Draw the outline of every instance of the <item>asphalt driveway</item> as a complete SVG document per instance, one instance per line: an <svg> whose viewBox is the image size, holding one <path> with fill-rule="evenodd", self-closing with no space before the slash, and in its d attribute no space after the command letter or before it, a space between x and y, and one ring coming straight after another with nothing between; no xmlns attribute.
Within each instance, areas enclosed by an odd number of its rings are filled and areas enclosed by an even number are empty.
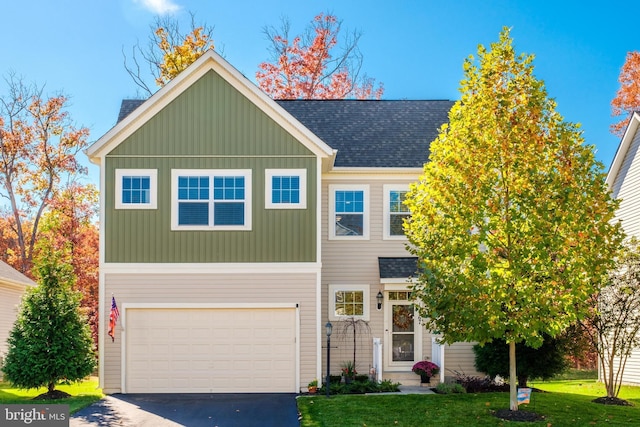
<svg viewBox="0 0 640 427"><path fill-rule="evenodd" d="M167 427L171 426L244 427L258 426L263 427L299 427L297 408L294 394L114 394L106 397L100 401L74 414L70 421L70 427L113 427Z"/></svg>

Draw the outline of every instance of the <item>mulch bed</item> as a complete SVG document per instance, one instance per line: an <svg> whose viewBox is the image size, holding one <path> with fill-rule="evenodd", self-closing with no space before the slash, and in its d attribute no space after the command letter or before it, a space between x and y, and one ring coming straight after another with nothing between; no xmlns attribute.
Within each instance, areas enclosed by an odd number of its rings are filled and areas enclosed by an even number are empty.
<svg viewBox="0 0 640 427"><path fill-rule="evenodd" d="M506 409L502 410L494 411L494 415L498 418L509 421L526 422L531 422L543 420L546 418L536 413L522 410L513 411Z"/></svg>
<svg viewBox="0 0 640 427"><path fill-rule="evenodd" d="M615 397L602 397L592 400L592 402L607 405L628 406L633 406L633 404L632 403L622 399Z"/></svg>
<svg viewBox="0 0 640 427"><path fill-rule="evenodd" d="M32 399L35 400L54 400L67 398L71 396L71 395L63 391L58 390L54 390L51 392L47 392L37 396Z"/></svg>

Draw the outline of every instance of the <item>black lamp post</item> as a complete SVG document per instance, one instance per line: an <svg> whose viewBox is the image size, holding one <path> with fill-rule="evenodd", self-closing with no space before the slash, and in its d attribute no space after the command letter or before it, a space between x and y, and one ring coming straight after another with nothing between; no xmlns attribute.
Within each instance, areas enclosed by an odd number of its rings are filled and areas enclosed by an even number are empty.
<svg viewBox="0 0 640 427"><path fill-rule="evenodd" d="M332 324L328 321L325 326L326 330L327 342L327 365L326 388L326 395L328 399L330 396L330 337L332 333Z"/></svg>

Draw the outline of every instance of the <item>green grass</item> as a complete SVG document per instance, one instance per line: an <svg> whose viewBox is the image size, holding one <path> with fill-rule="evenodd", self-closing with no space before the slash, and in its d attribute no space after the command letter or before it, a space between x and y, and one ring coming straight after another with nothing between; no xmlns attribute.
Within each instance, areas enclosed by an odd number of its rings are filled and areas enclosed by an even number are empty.
<svg viewBox="0 0 640 427"><path fill-rule="evenodd" d="M47 388L31 389L28 390L12 388L7 382L0 382L0 404L8 404L23 403L27 402L37 404L69 404L70 413L74 413L83 408L99 400L104 396L102 392L98 387L98 381L95 377L82 382L69 385L62 385L56 386L56 389L69 393L71 397L54 401L50 400L33 400L33 398L47 391Z"/></svg>
<svg viewBox="0 0 640 427"><path fill-rule="evenodd" d="M348 427L353 426L363 427L392 426L407 427L450 426L504 426L511 425L555 427L570 426L595 426L599 425L618 426L640 425L640 387L623 387L619 397L632 402L635 406L631 407L609 406L592 403L593 399L605 395L603 385L591 380L536 382L532 386L548 392L534 392L530 405L521 405L521 409L535 412L545 417L543 421L532 423L522 423L506 422L493 416L492 411L509 408L509 393L492 393L441 395L432 394L412 395L346 395L332 396L328 399L323 396L298 398L298 407L302 415L301 427Z"/></svg>
<svg viewBox="0 0 640 427"><path fill-rule="evenodd" d="M578 379L582 380L587 379L597 379L598 375L597 369L590 370L582 369L575 369L571 368L573 369L568 369L564 372L560 374L555 375L553 379L556 380L569 380Z"/></svg>

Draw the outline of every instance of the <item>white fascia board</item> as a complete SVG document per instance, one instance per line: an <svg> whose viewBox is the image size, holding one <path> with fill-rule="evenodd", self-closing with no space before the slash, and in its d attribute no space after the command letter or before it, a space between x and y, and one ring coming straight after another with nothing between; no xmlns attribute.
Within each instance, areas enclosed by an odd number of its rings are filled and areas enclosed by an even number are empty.
<svg viewBox="0 0 640 427"><path fill-rule="evenodd" d="M384 285L384 291L397 291L408 290L408 287L416 283L418 283L417 279L413 278L410 279L406 278L386 278L380 280L380 284Z"/></svg>
<svg viewBox="0 0 640 427"><path fill-rule="evenodd" d="M364 179L373 180L380 180L391 181L389 180L417 181L423 172L423 168L346 168L338 167L323 175L323 180L327 181L340 180L356 180L360 181Z"/></svg>
<svg viewBox="0 0 640 427"><path fill-rule="evenodd" d="M20 282L12 280L6 278L2 278L1 280L0 278L0 287L5 287L23 291L29 288L37 286L37 283L33 282L28 283L26 282Z"/></svg>
<svg viewBox="0 0 640 427"><path fill-rule="evenodd" d="M182 275L199 274L227 274L231 273L254 274L277 273L288 273L292 274L303 273L318 273L321 269L321 262L310 262L308 263L104 263L101 267L101 272L108 274L124 274L137 275L160 274L178 274Z"/></svg>
<svg viewBox="0 0 640 427"><path fill-rule="evenodd" d="M640 115L636 112L634 112L630 119L629 123L622 138L617 150L606 178L606 183L610 191L613 189L613 185L626 155L640 123Z"/></svg>

